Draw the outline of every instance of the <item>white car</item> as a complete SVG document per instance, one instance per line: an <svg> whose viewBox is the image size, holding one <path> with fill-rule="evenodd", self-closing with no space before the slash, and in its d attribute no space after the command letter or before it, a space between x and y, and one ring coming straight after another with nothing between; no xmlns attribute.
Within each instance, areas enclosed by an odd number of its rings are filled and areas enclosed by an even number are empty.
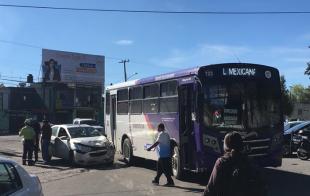
<svg viewBox="0 0 310 196"><path fill-rule="evenodd" d="M115 150L113 143L108 140L102 133L93 127L88 125L53 125L52 128L52 135L51 139L50 150L51 156L62 158L69 161L73 164L84 165L91 165L104 163L105 164L113 164L114 160Z"/></svg>
<svg viewBox="0 0 310 196"><path fill-rule="evenodd" d="M0 195L3 196L8 196L6 195L15 196L43 196L42 187L40 181L38 177L34 175L28 174L24 168L14 161L13 160L2 157L0 157Z"/></svg>
<svg viewBox="0 0 310 196"><path fill-rule="evenodd" d="M75 125L79 125L84 124L89 125L100 131L100 132L104 134L105 132L104 127L100 125L99 124L96 120L87 118L76 118L73 120L73 124Z"/></svg>

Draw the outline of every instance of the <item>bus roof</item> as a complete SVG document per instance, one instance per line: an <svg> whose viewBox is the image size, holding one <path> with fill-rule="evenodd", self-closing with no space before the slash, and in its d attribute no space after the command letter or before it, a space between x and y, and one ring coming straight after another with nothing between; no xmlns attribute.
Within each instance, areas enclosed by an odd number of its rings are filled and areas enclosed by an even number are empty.
<svg viewBox="0 0 310 196"><path fill-rule="evenodd" d="M111 90L116 89L123 88L135 85L140 85L157 81L167 80L167 79L183 77L184 76L186 76L198 74L198 71L200 67L195 67L197 68L190 68L176 71L154 76L149 77L136 80L129 81L115 84L107 87L106 90Z"/></svg>
<svg viewBox="0 0 310 196"><path fill-rule="evenodd" d="M130 86L139 85L160 81L176 78L184 77L194 75L198 75L198 72L200 68L207 67L212 67L221 66L225 67L232 66L257 66L264 67L269 69L273 69L277 70L276 68L264 65L259 64L245 63L222 63L220 64L213 64L201 66L198 66L194 68L190 68L162 74L145 78L115 84L107 87L106 90L111 90L116 89L129 87Z"/></svg>

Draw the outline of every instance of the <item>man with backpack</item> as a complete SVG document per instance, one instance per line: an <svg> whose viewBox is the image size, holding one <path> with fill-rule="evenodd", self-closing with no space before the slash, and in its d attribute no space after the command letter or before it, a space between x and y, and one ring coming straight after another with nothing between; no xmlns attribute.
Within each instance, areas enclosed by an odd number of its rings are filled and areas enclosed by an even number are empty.
<svg viewBox="0 0 310 196"><path fill-rule="evenodd" d="M265 184L258 169L253 166L246 155L242 153L244 144L241 135L237 132L231 132L225 135L224 142L224 155L217 159L212 172L207 186L204 191L203 196L263 196L267 195Z"/></svg>

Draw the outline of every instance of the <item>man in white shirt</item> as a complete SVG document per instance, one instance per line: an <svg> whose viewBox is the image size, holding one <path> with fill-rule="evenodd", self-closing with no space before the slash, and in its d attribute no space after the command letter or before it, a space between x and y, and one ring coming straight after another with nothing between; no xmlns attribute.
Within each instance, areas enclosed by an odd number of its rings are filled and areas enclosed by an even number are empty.
<svg viewBox="0 0 310 196"><path fill-rule="evenodd" d="M157 185L159 184L159 180L162 174L164 173L167 179L167 184L166 182L165 186L174 186L174 182L172 178L171 177L171 153L170 138L169 134L165 131L164 123L160 123L158 126L158 136L154 144L147 149L149 151L154 148L157 147L158 156L157 169L157 174L152 183Z"/></svg>

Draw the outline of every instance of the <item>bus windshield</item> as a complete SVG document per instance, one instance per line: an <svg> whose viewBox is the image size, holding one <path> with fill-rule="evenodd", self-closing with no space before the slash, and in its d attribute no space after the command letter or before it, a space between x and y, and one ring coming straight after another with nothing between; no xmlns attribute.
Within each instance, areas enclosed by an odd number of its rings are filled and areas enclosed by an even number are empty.
<svg viewBox="0 0 310 196"><path fill-rule="evenodd" d="M271 128L276 126L281 122L280 99L279 87L271 82L250 80L250 81L222 80L221 82L211 82L206 85L204 89L204 102L203 121L206 126L220 129L224 129L228 128L238 130L242 130L266 128Z"/></svg>

